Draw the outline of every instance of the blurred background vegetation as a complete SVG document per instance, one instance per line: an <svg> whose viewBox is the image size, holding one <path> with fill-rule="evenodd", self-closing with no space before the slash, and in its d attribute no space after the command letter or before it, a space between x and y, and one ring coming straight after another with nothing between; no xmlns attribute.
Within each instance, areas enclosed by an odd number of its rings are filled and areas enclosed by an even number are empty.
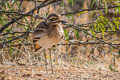
<svg viewBox="0 0 120 80"><path fill-rule="evenodd" d="M57 46L53 49L52 54L54 64L66 65L70 65L74 66L87 68L102 69L108 69L114 71L120 71L120 46L120 38L119 40L120 34L120 1L118 0L1 0L0 3L0 49L0 58L1 64L8 64L29 65L41 65L44 59L43 55L41 50L35 53L33 49L33 34L32 34L36 26L47 17L48 14L53 13L60 15L64 29L65 39L61 44ZM47 56L48 61L49 60L49 56Z"/></svg>

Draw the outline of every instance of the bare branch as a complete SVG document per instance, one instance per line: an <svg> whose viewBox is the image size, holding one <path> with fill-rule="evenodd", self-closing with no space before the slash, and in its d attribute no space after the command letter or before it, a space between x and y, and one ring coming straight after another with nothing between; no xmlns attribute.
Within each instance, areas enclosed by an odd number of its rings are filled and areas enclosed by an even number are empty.
<svg viewBox="0 0 120 80"><path fill-rule="evenodd" d="M36 6L38 7L33 9L27 13L24 14L27 15L32 15L34 11L46 6L50 4L54 3L58 1L63 1L61 0L50 0L46 2L41 2L43 3L38 6ZM10 25L21 19L25 17L26 16L22 15L20 17L12 19L12 20L3 26L0 30L0 34Z"/></svg>
<svg viewBox="0 0 120 80"><path fill-rule="evenodd" d="M61 46L70 45L82 45L80 44L85 45L90 44L94 45L97 44L101 44L106 45L107 44L108 45L119 46L120 44L115 44L108 42L86 42L82 41L78 42L66 43L58 44L57 46L63 45ZM29 46L34 44L30 43L24 43L26 44L21 44L6 46L9 47L16 47L22 45Z"/></svg>
<svg viewBox="0 0 120 80"><path fill-rule="evenodd" d="M79 10L72 12L70 12L62 14L60 15L64 15L75 14L80 12L89 11L100 10L104 10L106 8L101 7L103 8L93 8L87 9ZM108 7L108 9L116 8L120 7L120 6L112 6Z"/></svg>

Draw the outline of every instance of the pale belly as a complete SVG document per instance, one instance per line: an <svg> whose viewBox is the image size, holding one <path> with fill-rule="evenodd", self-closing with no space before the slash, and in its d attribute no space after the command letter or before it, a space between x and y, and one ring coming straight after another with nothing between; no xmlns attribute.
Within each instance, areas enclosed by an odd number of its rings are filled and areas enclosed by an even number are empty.
<svg viewBox="0 0 120 80"><path fill-rule="evenodd" d="M39 41L39 45L43 48L47 49L52 47L52 46L57 44L62 40L59 38L46 36L42 36L44 37L41 37Z"/></svg>

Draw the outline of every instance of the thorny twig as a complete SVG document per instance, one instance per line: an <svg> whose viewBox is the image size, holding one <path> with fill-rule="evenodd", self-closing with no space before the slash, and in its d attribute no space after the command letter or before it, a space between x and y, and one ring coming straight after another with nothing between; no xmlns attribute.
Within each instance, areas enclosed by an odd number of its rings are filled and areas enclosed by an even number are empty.
<svg viewBox="0 0 120 80"><path fill-rule="evenodd" d="M17 14L21 16L17 18L15 18L11 21L3 26L0 30L0 32L1 34L6 27L7 29L7 27L15 22L16 22L20 19L21 19L26 16L34 16L32 15L35 10L38 10L43 7L58 1L63 1L61 0L47 0L45 1L40 5L34 8L34 9L27 13L23 13L10 11L4 11L0 10L0 13L15 14ZM96 23L96 21L92 21L88 23L84 24L68 24L67 22L63 21L61 21L63 24L71 27L78 30L78 31L82 31L88 35L92 36L93 38L93 35L87 32L88 30L80 28L83 27L87 27L91 24ZM22 33L22 35L14 38L13 39L9 41L3 42L5 44L11 42L20 38L24 36L25 36L25 34L31 33L34 31L28 31L24 32L19 32L5 33L0 35L14 34L18 33ZM120 44L115 44L103 42L105 41L100 38L97 37L95 38L101 41L101 43L92 43L86 42L88 43L84 42L86 43L74 43L71 45L79 44L77 45L82 44L107 44L113 47L115 47L111 45L118 45ZM80 10L73 12L62 14L61 13L62 17L64 15L70 14L74 14L79 12L88 11L99 10L104 9L106 8L94 8L92 9L86 9ZM113 7L108 7L108 9L120 7L120 6L111 6ZM66 44L66 45L70 45L71 43L70 44ZM63 45L65 45L64 43Z"/></svg>
<svg viewBox="0 0 120 80"><path fill-rule="evenodd" d="M38 8L35 8L30 11L24 14L27 15L32 15L35 10L39 10L39 9L48 5L54 3L58 1L62 1L60 0L49 0L49 2L41 2L43 3L38 6L36 7ZM25 17L26 16L22 15L21 16L13 19L2 27L0 30L0 34L10 25L21 19Z"/></svg>
<svg viewBox="0 0 120 80"><path fill-rule="evenodd" d="M72 12L70 12L62 14L60 15L64 15L75 14L80 12L89 11L100 10L104 10L106 8L103 7L99 7L101 8L91 8L87 9L79 10ZM107 7L107 9L116 8L120 7L120 6L109 6L111 7Z"/></svg>
<svg viewBox="0 0 120 80"><path fill-rule="evenodd" d="M105 44L109 45L110 44L115 46L119 46L120 44L117 44L113 43L115 44L108 42L95 42L91 41L87 42L83 41L79 41L79 42L65 43L59 44L56 46L64 45L62 46L69 45L79 45L84 44L82 45L86 44L84 45L89 44L94 44L92 45L99 44ZM16 45L11 45L9 46L8 44L8 47L16 47L24 44L18 44ZM26 43L23 45L27 46L34 45L31 43Z"/></svg>

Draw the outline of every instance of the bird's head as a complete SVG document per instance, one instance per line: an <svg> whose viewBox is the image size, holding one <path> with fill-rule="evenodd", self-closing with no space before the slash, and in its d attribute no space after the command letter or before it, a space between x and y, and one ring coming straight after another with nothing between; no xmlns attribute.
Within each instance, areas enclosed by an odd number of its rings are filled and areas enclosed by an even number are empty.
<svg viewBox="0 0 120 80"><path fill-rule="evenodd" d="M47 20L46 20L48 24L58 25L56 24L60 23L60 17L57 15L53 13L54 14L50 14L47 18Z"/></svg>

